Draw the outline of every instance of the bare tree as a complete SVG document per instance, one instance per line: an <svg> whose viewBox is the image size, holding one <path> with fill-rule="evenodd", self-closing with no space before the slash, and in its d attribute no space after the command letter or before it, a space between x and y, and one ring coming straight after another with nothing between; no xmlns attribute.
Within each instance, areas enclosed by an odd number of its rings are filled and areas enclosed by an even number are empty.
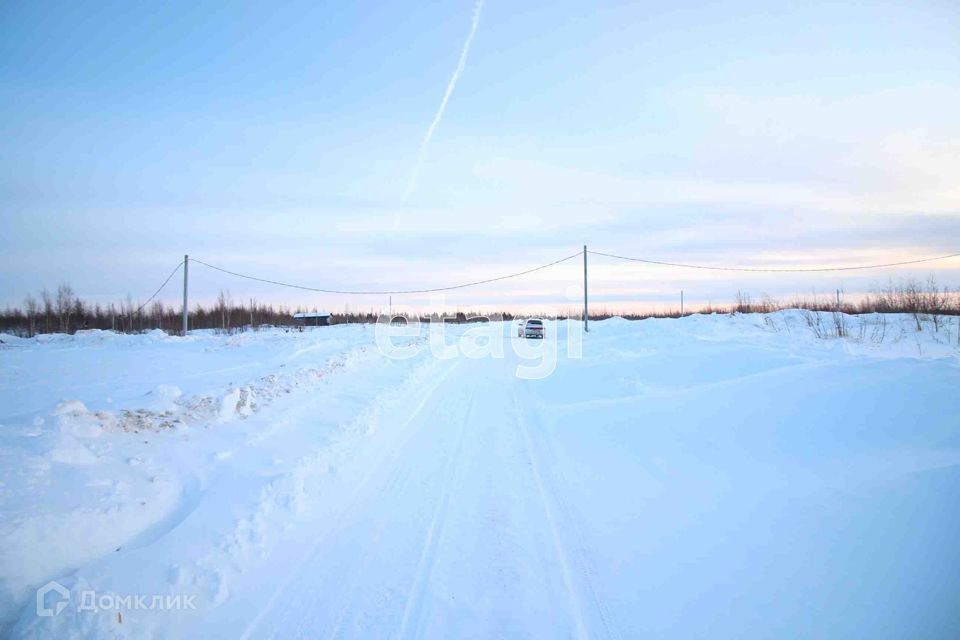
<svg viewBox="0 0 960 640"><path fill-rule="evenodd" d="M59 320L60 332L69 333L70 316L73 312L75 295L71 286L67 283L63 283L59 285L55 302L55 310Z"/></svg>
<svg viewBox="0 0 960 640"><path fill-rule="evenodd" d="M132 299L132 295L128 293L126 296L125 301L121 304L122 316L126 318L128 327L127 331L132 334L133 330L134 312L136 308Z"/></svg>
<svg viewBox="0 0 960 640"><path fill-rule="evenodd" d="M229 308L231 304L231 300L229 291L220 290L217 300L217 306L216 308L221 317L221 326L224 331L228 328L229 316Z"/></svg>
<svg viewBox="0 0 960 640"><path fill-rule="evenodd" d="M948 289L941 290L938 286L934 277L929 275L924 296L924 310L930 317L934 325L935 331L939 332L942 323L941 318L942 314L948 309L949 302Z"/></svg>
<svg viewBox="0 0 960 640"><path fill-rule="evenodd" d="M87 306L79 297L74 297L74 299L71 313L73 314L76 320L75 323L78 328L86 329L88 326L87 316L88 310Z"/></svg>
<svg viewBox="0 0 960 640"><path fill-rule="evenodd" d="M45 288L41 293L41 299L45 318L44 323L44 333L50 333L50 325L53 314L53 302L50 294Z"/></svg>
<svg viewBox="0 0 960 640"><path fill-rule="evenodd" d="M24 308L28 322L28 334L31 338L36 332L36 318L38 314L38 304L36 300L33 296L28 294L25 299L24 304Z"/></svg>
<svg viewBox="0 0 960 640"><path fill-rule="evenodd" d="M151 315L156 318L157 328L163 330L163 321L164 307L162 302L158 300L153 303L151 311Z"/></svg>

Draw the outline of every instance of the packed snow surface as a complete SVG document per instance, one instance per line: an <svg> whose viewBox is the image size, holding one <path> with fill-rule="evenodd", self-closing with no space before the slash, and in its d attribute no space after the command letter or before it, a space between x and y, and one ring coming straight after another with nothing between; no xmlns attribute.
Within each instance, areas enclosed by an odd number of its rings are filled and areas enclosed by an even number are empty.
<svg viewBox="0 0 960 640"><path fill-rule="evenodd" d="M511 324L446 327L446 351L430 350L428 330L392 329L407 358L390 357L378 346L373 325L333 326L302 332L197 333L186 338L94 332L20 339L0 334L0 636L39 638L586 638L957 638L960 629L960 356L955 318L938 328L906 316L846 317L844 337L830 334L835 317L790 311L767 315L693 316L681 319L595 322L584 336L578 323L546 323L547 340L520 340ZM36 593L53 580L61 591Z"/></svg>

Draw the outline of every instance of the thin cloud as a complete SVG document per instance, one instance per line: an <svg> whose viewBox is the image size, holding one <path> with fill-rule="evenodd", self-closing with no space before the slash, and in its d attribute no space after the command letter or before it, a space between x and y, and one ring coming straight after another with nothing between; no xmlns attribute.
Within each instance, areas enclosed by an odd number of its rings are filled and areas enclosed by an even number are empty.
<svg viewBox="0 0 960 640"><path fill-rule="evenodd" d="M419 148L418 157L403 198L405 202L415 189L427 147L442 118L447 105L457 82L464 69L470 47L478 26L484 0L477 0L474 8L470 30L463 46L456 69L450 79L442 100Z"/></svg>

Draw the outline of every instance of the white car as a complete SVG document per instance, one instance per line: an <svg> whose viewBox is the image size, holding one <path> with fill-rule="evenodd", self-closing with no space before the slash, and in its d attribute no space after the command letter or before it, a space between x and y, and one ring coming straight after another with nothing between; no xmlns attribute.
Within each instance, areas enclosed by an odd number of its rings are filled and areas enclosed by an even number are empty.
<svg viewBox="0 0 960 640"><path fill-rule="evenodd" d="M518 337L543 339L544 335L543 334L544 328L542 319L528 319L524 321L522 319L518 324Z"/></svg>

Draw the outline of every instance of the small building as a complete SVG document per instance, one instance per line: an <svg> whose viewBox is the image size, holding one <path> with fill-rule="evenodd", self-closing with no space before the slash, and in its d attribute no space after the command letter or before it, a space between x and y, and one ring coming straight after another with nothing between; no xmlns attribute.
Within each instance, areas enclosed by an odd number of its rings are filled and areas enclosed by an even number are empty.
<svg viewBox="0 0 960 640"><path fill-rule="evenodd" d="M294 324L297 326L328 326L330 323L330 312L298 312L293 315Z"/></svg>

